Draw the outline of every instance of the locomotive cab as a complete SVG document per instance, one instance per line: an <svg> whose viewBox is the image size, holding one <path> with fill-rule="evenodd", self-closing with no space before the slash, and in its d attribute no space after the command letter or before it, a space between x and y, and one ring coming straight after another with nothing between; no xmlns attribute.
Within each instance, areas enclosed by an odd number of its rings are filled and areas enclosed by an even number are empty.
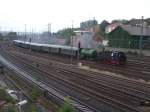
<svg viewBox="0 0 150 112"><path fill-rule="evenodd" d="M111 63L113 64L120 65L124 65L126 62L126 58L127 60L125 53L121 52L112 52L111 57Z"/></svg>

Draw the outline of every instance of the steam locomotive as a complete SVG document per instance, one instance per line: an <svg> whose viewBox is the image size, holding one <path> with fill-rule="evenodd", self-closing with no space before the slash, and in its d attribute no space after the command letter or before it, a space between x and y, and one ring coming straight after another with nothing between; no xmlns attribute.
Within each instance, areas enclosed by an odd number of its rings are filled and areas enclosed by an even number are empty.
<svg viewBox="0 0 150 112"><path fill-rule="evenodd" d="M120 65L124 65L126 62L127 58L124 52L116 51L103 51L99 52L93 49L87 49L74 47L68 46L55 45L47 44L42 44L27 42L22 41L18 40L14 40L13 43L16 46L21 47L26 49L30 49L34 51L44 52L49 53L51 53L59 55L64 55L71 56L75 58L79 57L80 59L89 60L93 60L106 63L109 64Z"/></svg>

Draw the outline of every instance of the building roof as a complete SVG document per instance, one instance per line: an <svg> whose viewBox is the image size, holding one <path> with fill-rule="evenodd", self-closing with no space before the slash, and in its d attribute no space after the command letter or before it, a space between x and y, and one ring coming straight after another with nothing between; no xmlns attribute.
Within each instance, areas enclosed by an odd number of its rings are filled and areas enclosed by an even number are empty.
<svg viewBox="0 0 150 112"><path fill-rule="evenodd" d="M58 48L69 49L74 50L78 50L78 48L76 47L68 46L58 45L50 44L46 44L32 43L19 40L14 40L14 42L28 44L38 46L47 47Z"/></svg>
<svg viewBox="0 0 150 112"><path fill-rule="evenodd" d="M123 25L120 23L114 23L109 25L105 28L113 27L117 27Z"/></svg>
<svg viewBox="0 0 150 112"><path fill-rule="evenodd" d="M125 30L131 35L133 35L137 36L141 35L141 27L128 25L122 25L119 27L121 27ZM143 36L150 36L150 27L144 27L143 30Z"/></svg>
<svg viewBox="0 0 150 112"><path fill-rule="evenodd" d="M131 19L128 23L128 24L133 25L142 24L143 23L142 19Z"/></svg>
<svg viewBox="0 0 150 112"><path fill-rule="evenodd" d="M79 30L77 31L73 31L76 33L89 33L91 31Z"/></svg>

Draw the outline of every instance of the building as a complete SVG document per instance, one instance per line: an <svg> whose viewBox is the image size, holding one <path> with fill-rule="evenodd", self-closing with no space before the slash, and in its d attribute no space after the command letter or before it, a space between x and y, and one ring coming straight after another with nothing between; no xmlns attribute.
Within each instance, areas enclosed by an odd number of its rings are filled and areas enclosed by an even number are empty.
<svg viewBox="0 0 150 112"><path fill-rule="evenodd" d="M82 49L83 48L91 48L91 43L93 35L92 32L86 31L73 31L75 32L75 36L73 38L73 45L74 47L78 47L79 42L80 44Z"/></svg>
<svg viewBox="0 0 150 112"><path fill-rule="evenodd" d="M150 19L143 19L145 20L139 19L132 19L128 21L128 25L136 26L140 26L139 27L143 24L144 21L144 26L147 27L145 26L149 26L149 21L148 20Z"/></svg>
<svg viewBox="0 0 150 112"><path fill-rule="evenodd" d="M139 43L141 35L141 27L129 25L120 25L122 26L118 26L110 32L108 33L107 37L109 41L109 46L116 47L127 48L131 48L138 49L139 47ZM142 48L145 49L150 49L150 27L144 27L143 29Z"/></svg>
<svg viewBox="0 0 150 112"><path fill-rule="evenodd" d="M106 25L105 32L105 33L109 33L115 29L116 29L116 27L123 25L120 23L113 23L115 24L111 24L107 26Z"/></svg>

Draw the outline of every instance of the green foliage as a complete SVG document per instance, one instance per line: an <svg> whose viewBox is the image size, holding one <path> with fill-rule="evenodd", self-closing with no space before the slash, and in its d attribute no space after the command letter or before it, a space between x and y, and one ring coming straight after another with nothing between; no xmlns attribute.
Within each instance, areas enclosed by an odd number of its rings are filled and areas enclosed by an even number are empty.
<svg viewBox="0 0 150 112"><path fill-rule="evenodd" d="M6 101L8 103L14 103L15 101L13 98L6 93L5 89L1 88L0 91L0 97L1 99Z"/></svg>
<svg viewBox="0 0 150 112"><path fill-rule="evenodd" d="M0 98L4 100L5 100L6 94L5 89L1 88L0 89Z"/></svg>
<svg viewBox="0 0 150 112"><path fill-rule="evenodd" d="M100 30L103 32L105 32L106 25L107 27L109 24L109 22L105 20L103 20L100 25Z"/></svg>
<svg viewBox="0 0 150 112"><path fill-rule="evenodd" d="M3 36L0 32L0 40L3 40Z"/></svg>
<svg viewBox="0 0 150 112"><path fill-rule="evenodd" d="M105 32L99 31L98 32L97 31L95 35L101 37L105 37Z"/></svg>
<svg viewBox="0 0 150 112"><path fill-rule="evenodd" d="M8 34L4 36L0 33L0 40L13 40L17 38L17 33L15 32L9 32Z"/></svg>
<svg viewBox="0 0 150 112"><path fill-rule="evenodd" d="M94 20L90 20L83 22L80 23L80 26L82 29L89 28L96 26L98 24L97 20L93 19Z"/></svg>
<svg viewBox="0 0 150 112"><path fill-rule="evenodd" d="M70 38L70 37L75 35L75 33L74 33L72 28L67 28L62 30L61 30L57 32L57 36L64 38Z"/></svg>
<svg viewBox="0 0 150 112"><path fill-rule="evenodd" d="M33 112L37 112L36 106L32 104L31 103L30 111Z"/></svg>
<svg viewBox="0 0 150 112"><path fill-rule="evenodd" d="M73 31L75 30L71 28L65 28L67 29L60 30L58 31L56 35L57 35L58 38L62 38L66 39L66 44L70 44L71 42L71 36L75 36L75 33Z"/></svg>
<svg viewBox="0 0 150 112"><path fill-rule="evenodd" d="M7 36L9 39L16 39L17 37L17 33L15 32L9 32Z"/></svg>
<svg viewBox="0 0 150 112"><path fill-rule="evenodd" d="M117 19L119 20L114 20L110 23L114 23L127 24L128 22L128 20L122 19Z"/></svg>
<svg viewBox="0 0 150 112"><path fill-rule="evenodd" d="M34 102L36 102L41 93L40 92L38 89L34 88L33 88L31 92L31 100Z"/></svg>
<svg viewBox="0 0 150 112"><path fill-rule="evenodd" d="M5 99L6 102L9 103L14 103L15 102L13 98L10 96L6 96Z"/></svg>
<svg viewBox="0 0 150 112"><path fill-rule="evenodd" d="M8 109L3 112L16 112L16 109L14 105L10 105L6 108Z"/></svg>
<svg viewBox="0 0 150 112"><path fill-rule="evenodd" d="M67 99L66 97L64 105L59 109L59 112L73 112L73 108L71 104L70 105L70 101L68 97Z"/></svg>
<svg viewBox="0 0 150 112"><path fill-rule="evenodd" d="M146 21L144 22L147 22L147 25L150 25L150 18L148 18L144 20Z"/></svg>

